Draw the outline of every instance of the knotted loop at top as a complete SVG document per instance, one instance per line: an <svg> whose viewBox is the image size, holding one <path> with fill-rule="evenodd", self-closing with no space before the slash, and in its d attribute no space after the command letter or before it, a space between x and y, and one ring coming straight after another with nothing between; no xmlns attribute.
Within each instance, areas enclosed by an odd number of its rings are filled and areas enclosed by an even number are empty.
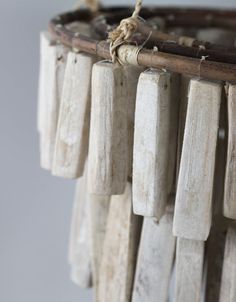
<svg viewBox="0 0 236 302"><path fill-rule="evenodd" d="M137 0L136 6L134 11L131 17L121 20L121 21L118 27L111 32L109 34L108 38L111 43L110 44L110 51L113 63L121 61L117 58L117 48L123 44L127 42L136 31L138 27L138 23L139 21L138 19L140 11L142 7L142 0Z"/></svg>

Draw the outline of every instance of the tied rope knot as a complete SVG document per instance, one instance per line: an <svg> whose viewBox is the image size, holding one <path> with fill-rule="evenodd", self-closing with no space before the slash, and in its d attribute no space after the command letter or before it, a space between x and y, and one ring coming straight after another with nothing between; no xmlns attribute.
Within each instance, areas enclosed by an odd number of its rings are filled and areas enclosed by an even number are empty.
<svg viewBox="0 0 236 302"><path fill-rule="evenodd" d="M121 20L121 21L118 27L111 32L110 32L108 36L108 40L110 41L110 51L113 63L117 62L117 59L119 63L120 61L117 57L117 48L128 41L131 37L136 31L137 30L139 21L138 20L139 15L142 5L142 0L137 0L136 6L134 11L131 17Z"/></svg>

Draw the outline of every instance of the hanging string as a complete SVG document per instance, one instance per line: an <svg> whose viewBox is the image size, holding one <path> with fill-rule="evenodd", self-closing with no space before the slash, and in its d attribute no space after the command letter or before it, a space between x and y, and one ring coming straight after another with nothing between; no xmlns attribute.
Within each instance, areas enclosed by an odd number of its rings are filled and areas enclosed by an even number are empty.
<svg viewBox="0 0 236 302"><path fill-rule="evenodd" d="M122 20L117 28L111 32L109 34L108 38L110 42L110 51L112 59L112 63L113 61L114 63L118 61L117 58L117 48L121 45L128 41L138 28L138 24L139 20L138 21L140 10L141 12L142 4L142 0L137 0L136 4L135 9L131 17Z"/></svg>

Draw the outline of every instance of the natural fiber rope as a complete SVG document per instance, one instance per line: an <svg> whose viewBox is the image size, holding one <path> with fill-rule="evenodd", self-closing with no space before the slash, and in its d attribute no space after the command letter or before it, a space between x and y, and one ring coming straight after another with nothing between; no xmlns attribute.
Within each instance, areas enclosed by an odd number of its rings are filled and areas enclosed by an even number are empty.
<svg viewBox="0 0 236 302"><path fill-rule="evenodd" d="M135 9L131 17L124 19L120 22L120 24L116 29L109 33L109 37L108 38L110 42L111 40L110 47L110 51L113 63L118 61L121 65L122 63L122 59L117 58L117 48L126 42L127 42L137 29L138 27L138 19L140 11L142 7L142 0L137 0L136 4ZM134 60L130 60L135 62L135 57Z"/></svg>

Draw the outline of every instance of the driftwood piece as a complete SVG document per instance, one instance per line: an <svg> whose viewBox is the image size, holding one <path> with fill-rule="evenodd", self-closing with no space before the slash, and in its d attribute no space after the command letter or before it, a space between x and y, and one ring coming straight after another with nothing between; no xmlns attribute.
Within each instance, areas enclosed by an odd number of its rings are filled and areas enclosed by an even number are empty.
<svg viewBox="0 0 236 302"><path fill-rule="evenodd" d="M40 157L41 167L45 169L51 169L53 157L55 142L61 96L61 92L63 84L68 51L63 45L52 45L53 42L49 38L47 33L42 33L41 36L41 68L40 75L39 106L38 127L40 134Z"/></svg>
<svg viewBox="0 0 236 302"><path fill-rule="evenodd" d="M95 301L98 301L98 288L99 276L100 266L102 258L102 254L104 242L107 223L107 219L109 211L110 201L111 197L109 196L96 195L88 194L88 198L90 210L90 219L91 241L91 255L92 265L93 281L93 285L95 293Z"/></svg>
<svg viewBox="0 0 236 302"><path fill-rule="evenodd" d="M214 174L216 146L219 122L219 113L221 98L221 92L222 88L220 84L199 80L191 80L187 114L184 138L176 198L176 202L174 218L174 235L188 239L199 240L206 240L209 234L211 225L212 207L212 198Z"/></svg>
<svg viewBox="0 0 236 302"><path fill-rule="evenodd" d="M223 271L221 281L220 298L219 302L232 302L236 301L236 228L235 226L231 226L228 230L226 238L226 240L224 256Z"/></svg>
<svg viewBox="0 0 236 302"><path fill-rule="evenodd" d="M155 70L149 70L142 73L139 80L137 91L135 118L134 148L133 169L133 206L135 214L152 217L159 219L163 215L167 203L168 195L167 185L168 179L168 153L170 125L171 90L170 81L170 74L168 73Z"/></svg>
<svg viewBox="0 0 236 302"><path fill-rule="evenodd" d="M180 163L182 151L184 133L186 118L188 102L189 86L189 84L191 79L189 76L185 75L181 75L180 82L180 96L179 115L178 134L177 153L177 160L176 175L176 179L178 179Z"/></svg>
<svg viewBox="0 0 236 302"><path fill-rule="evenodd" d="M175 286L174 299L175 302L201 302L202 282L203 269L204 249L204 241L188 240L189 239L178 238L177 241L176 264Z"/></svg>
<svg viewBox="0 0 236 302"><path fill-rule="evenodd" d="M170 278L175 252L175 238L172 234L173 214L171 210L167 211L158 224L153 218L147 217L144 220L139 250L133 291L132 302L141 302L145 301L152 302L165 302L167 301Z"/></svg>
<svg viewBox="0 0 236 302"><path fill-rule="evenodd" d="M141 218L132 214L131 185L129 182L126 187L125 192L123 195L112 196L108 219L107 228L104 245L103 254L100 270L99 280L98 301L101 302L129 302L131 298L133 281L136 262L136 256L138 248L141 225Z"/></svg>
<svg viewBox="0 0 236 302"><path fill-rule="evenodd" d="M43 129L45 121L45 113L47 101L49 96L48 95L49 88L48 87L48 80L50 55L49 54L51 47L51 46L55 45L55 41L54 40L49 32L44 31L40 33L40 56L39 77L39 81L38 102L38 109L37 114L38 112L37 121L37 129L40 133Z"/></svg>
<svg viewBox="0 0 236 302"><path fill-rule="evenodd" d="M218 139L216 155L215 173L214 180L213 209L213 215L212 226L209 237L206 244L206 262L207 272L205 296L205 302L212 302L219 301L221 279L223 263L224 254L225 240L227 228L227 222L223 215L222 210L224 194L224 181L226 160L227 144L227 136L225 132L227 127L227 102L225 94L223 90L220 114L220 119Z"/></svg>
<svg viewBox="0 0 236 302"><path fill-rule="evenodd" d="M55 175L67 178L77 178L83 175L84 167L88 151L89 137L90 110L91 102L91 77L92 67L95 61L95 57L82 53L78 53L78 54L70 52L68 56L68 60L66 70L62 96L62 102L60 112L53 163L52 173Z"/></svg>
<svg viewBox="0 0 236 302"><path fill-rule="evenodd" d="M94 65L92 77L92 99L91 122L88 169L89 181L88 185L89 193L95 194L108 195L122 194L124 192L127 179L128 170L127 163L127 109L126 94L124 82L125 81L124 70L122 66L115 65L107 61L102 61Z"/></svg>
<svg viewBox="0 0 236 302"><path fill-rule="evenodd" d="M132 178L133 162L133 153L134 133L134 129L135 111L136 97L138 80L141 72L143 71L143 67L137 67L129 65L124 67L125 82L124 83L127 87L126 86L126 91L127 113L127 119L128 143L127 141L128 147L127 161L128 169L128 176Z"/></svg>
<svg viewBox="0 0 236 302"><path fill-rule="evenodd" d="M170 112L170 119L169 140L168 163L167 189L169 194L175 193L176 187L176 174L177 160L178 140L178 136L179 114L180 107L181 87L181 79L180 75L176 74L171 74L170 83L171 90L170 92L171 96L170 103L171 101Z"/></svg>
<svg viewBox="0 0 236 302"><path fill-rule="evenodd" d="M224 215L229 218L236 219L236 121L235 117L236 113L236 85L229 85L228 94L228 105L227 103L228 109L228 147L227 156L226 171L225 180L224 201Z"/></svg>
<svg viewBox="0 0 236 302"><path fill-rule="evenodd" d="M91 287L92 283L91 256L90 235L90 231L89 204L87 199L86 186L86 175L85 175L77 181L75 198L73 211L72 216L72 220L70 236L69 255L69 262L71 266L71 275L72 281L81 287Z"/></svg>

